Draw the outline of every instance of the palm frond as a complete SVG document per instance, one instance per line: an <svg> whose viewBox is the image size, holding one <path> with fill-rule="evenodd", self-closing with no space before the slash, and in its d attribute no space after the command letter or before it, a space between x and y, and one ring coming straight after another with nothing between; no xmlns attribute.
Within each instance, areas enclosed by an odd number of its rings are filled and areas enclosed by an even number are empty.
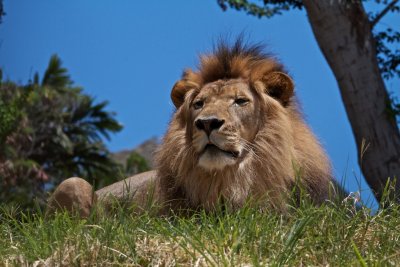
<svg viewBox="0 0 400 267"><path fill-rule="evenodd" d="M62 62L59 57L55 54L51 58L42 80L42 86L49 86L57 89L61 89L69 86L73 83L72 82L68 73L67 69L62 67Z"/></svg>

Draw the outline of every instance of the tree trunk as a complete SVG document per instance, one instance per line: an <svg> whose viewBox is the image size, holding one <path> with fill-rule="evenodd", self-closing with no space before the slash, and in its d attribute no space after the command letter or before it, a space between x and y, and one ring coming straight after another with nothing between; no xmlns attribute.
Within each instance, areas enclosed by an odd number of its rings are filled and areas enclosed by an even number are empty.
<svg viewBox="0 0 400 267"><path fill-rule="evenodd" d="M378 67L375 45L369 20L360 1L326 0L303 0L311 26L317 41L337 80L341 94L352 128L358 148L359 161L363 174L374 193L378 201L382 201L383 191L389 177L400 179L400 134L395 118L389 116L387 111L389 99L385 86ZM400 202L400 181L396 184L394 193L398 202Z"/></svg>

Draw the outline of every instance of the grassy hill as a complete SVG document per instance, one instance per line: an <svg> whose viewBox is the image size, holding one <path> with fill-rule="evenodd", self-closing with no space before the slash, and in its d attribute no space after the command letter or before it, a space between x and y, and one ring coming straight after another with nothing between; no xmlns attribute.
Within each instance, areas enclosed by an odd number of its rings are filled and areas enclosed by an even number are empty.
<svg viewBox="0 0 400 267"><path fill-rule="evenodd" d="M355 209L351 200L337 205L330 203L317 207L304 203L298 208L289 208L289 213L282 215L267 211L261 212L254 208L246 208L236 211L208 214L201 212L187 218L176 216L165 218L154 217L148 214L136 215L128 210L119 209L111 216L100 217L95 215L86 220L75 219L65 214L59 214L52 218L45 219L41 214L32 215L21 213L9 206L2 206L0 213L0 266L236 266L397 266L400 262L400 206L393 204L387 209L372 215L368 208Z"/></svg>

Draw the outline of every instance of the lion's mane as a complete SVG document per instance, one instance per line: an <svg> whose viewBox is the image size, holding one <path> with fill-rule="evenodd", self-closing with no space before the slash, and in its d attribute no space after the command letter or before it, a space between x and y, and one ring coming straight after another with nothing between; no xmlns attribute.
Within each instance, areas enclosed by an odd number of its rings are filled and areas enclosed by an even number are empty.
<svg viewBox="0 0 400 267"><path fill-rule="evenodd" d="M233 207L241 207L249 198L262 200L268 206L278 209L284 209L286 196L291 191L298 180L314 202L319 203L328 197L329 185L332 178L330 163L323 149L303 119L294 94L281 90L274 90L286 82L268 75L275 72L287 74L283 66L273 57L262 52L262 46L245 44L240 40L231 46L221 42L215 49L213 53L200 56L200 61L197 71L185 70L181 80L176 83L171 95L173 102L177 108L159 150L156 154L156 164L164 199L185 207L195 209L201 207L211 211L219 200ZM207 171L197 166L198 156L192 146L190 135L193 125L190 114L190 103L207 82L242 78L252 86L265 87L264 91L280 101L260 101L261 109L254 117L254 123L262 124L251 146L253 151L237 166L227 167L222 170ZM185 90L176 90L183 86Z"/></svg>

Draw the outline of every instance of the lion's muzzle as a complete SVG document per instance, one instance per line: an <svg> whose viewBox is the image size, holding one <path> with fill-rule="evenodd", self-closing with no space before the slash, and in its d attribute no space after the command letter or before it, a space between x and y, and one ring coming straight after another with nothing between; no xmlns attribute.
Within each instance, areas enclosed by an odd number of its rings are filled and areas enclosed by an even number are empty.
<svg viewBox="0 0 400 267"><path fill-rule="evenodd" d="M209 153L216 154L222 152L229 156L236 158L238 158L240 153L239 151L231 151L223 149L214 144L212 144L211 142L205 146L203 153L205 153L207 150Z"/></svg>
<svg viewBox="0 0 400 267"><path fill-rule="evenodd" d="M213 130L217 130L223 125L225 121L217 118L218 117L206 117L204 118L198 118L195 122L195 126L200 130L204 130L202 131L206 132L207 136L211 136L210 135Z"/></svg>

